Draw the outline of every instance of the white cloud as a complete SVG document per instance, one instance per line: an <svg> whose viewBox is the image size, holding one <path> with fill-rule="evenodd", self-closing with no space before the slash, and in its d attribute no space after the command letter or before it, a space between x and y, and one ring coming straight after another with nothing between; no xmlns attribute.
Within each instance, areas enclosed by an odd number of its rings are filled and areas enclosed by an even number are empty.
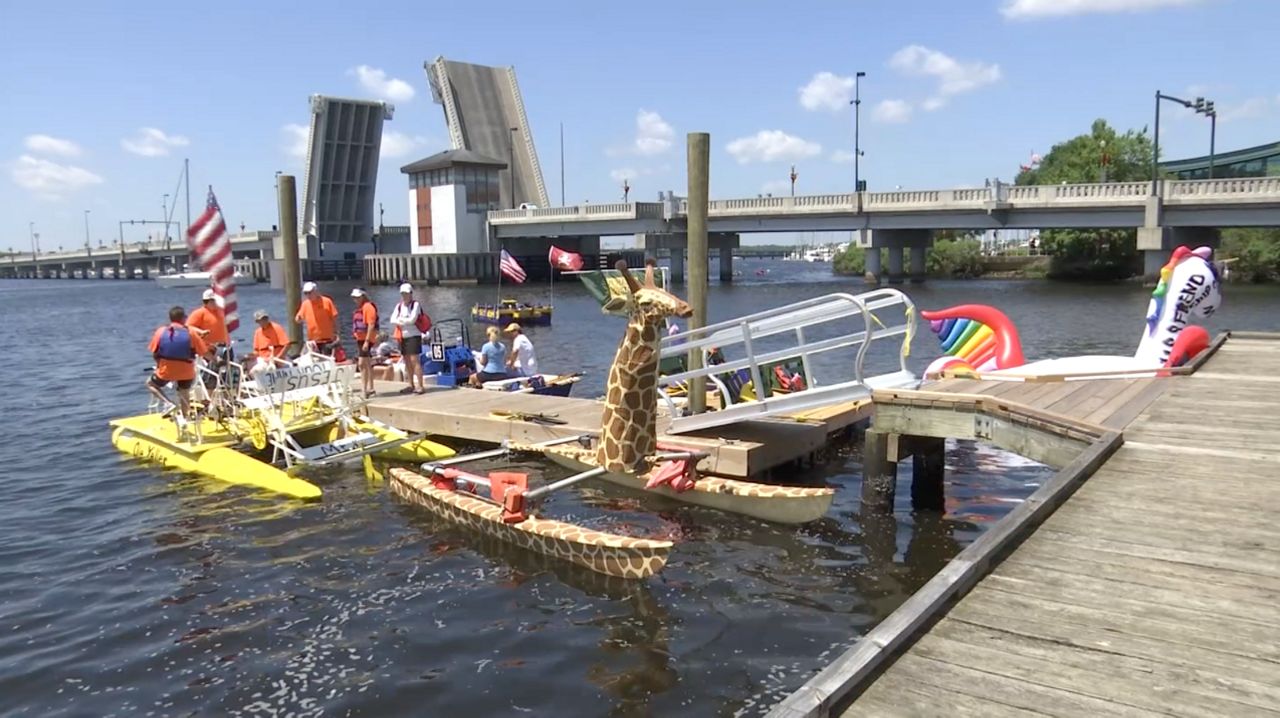
<svg viewBox="0 0 1280 718"><path fill-rule="evenodd" d="M938 97L930 97L921 102L920 105L923 110L930 112L934 111L946 105L945 99Z"/></svg>
<svg viewBox="0 0 1280 718"><path fill-rule="evenodd" d="M633 147L636 153L642 155L655 155L666 151L672 146L674 137L674 128L657 113L642 109L637 113L636 122L637 132Z"/></svg>
<svg viewBox="0 0 1280 718"><path fill-rule="evenodd" d="M825 71L815 74L809 82L799 89L800 104L806 109L812 111L823 110L836 111L846 106L853 97L855 81L853 77L840 76L830 72Z"/></svg>
<svg viewBox="0 0 1280 718"><path fill-rule="evenodd" d="M30 151L39 153L70 157L80 156L82 150L75 142L42 134L28 135L24 140L24 146Z"/></svg>
<svg viewBox="0 0 1280 718"><path fill-rule="evenodd" d="M853 152L845 150L837 150L830 155L830 161L839 164L843 164L852 163L855 157Z"/></svg>
<svg viewBox="0 0 1280 718"><path fill-rule="evenodd" d="M127 151L145 157L167 156L172 148L187 146L190 142L185 136L169 135L156 128L145 127L140 129L137 135L131 138L121 139L121 146Z"/></svg>
<svg viewBox="0 0 1280 718"><path fill-rule="evenodd" d="M911 117L913 109L909 102L898 99L887 99L877 103L872 112L872 119L878 122L891 124L906 123Z"/></svg>
<svg viewBox="0 0 1280 718"><path fill-rule="evenodd" d="M1006 0L1000 11L1008 19L1030 19L1100 13L1140 12L1169 7L1186 6L1197 4L1207 0Z"/></svg>
<svg viewBox="0 0 1280 718"><path fill-rule="evenodd" d="M281 131L285 139L282 148L287 155L299 159L305 159L307 151L310 131L308 126L290 123L283 126Z"/></svg>
<svg viewBox="0 0 1280 718"><path fill-rule="evenodd" d="M977 61L961 62L941 52L918 45L909 45L894 53L888 63L891 68L910 76L930 77L938 81L937 94L921 104L924 109L931 111L942 107L950 96L966 93L997 81L1001 78L1001 71L998 65Z"/></svg>
<svg viewBox="0 0 1280 718"><path fill-rule="evenodd" d="M393 158L403 157L414 152L428 143L427 138L422 136L411 136L401 132L384 130L382 135L380 157ZM305 134L303 144L303 154L305 154Z"/></svg>
<svg viewBox="0 0 1280 718"><path fill-rule="evenodd" d="M12 165L11 176L16 184L45 198L54 199L88 186L103 183L102 177L86 169L76 166L59 164L49 160L28 155L22 155Z"/></svg>
<svg viewBox="0 0 1280 718"><path fill-rule="evenodd" d="M415 91L412 85L405 81L397 78L389 78L383 70L365 65L360 65L349 70L347 74L356 76L359 83L364 89L380 99L398 102L407 102L414 97Z"/></svg>
<svg viewBox="0 0 1280 718"><path fill-rule="evenodd" d="M738 138L728 143L725 148L741 165L755 161L764 162L796 160L817 155L821 152L821 145L786 133L780 130L761 130L753 136Z"/></svg>
<svg viewBox="0 0 1280 718"><path fill-rule="evenodd" d="M1267 115L1272 107L1271 101L1265 97L1253 97L1239 103L1224 105L1215 108L1220 121L1225 122L1246 119L1255 119ZM1280 96L1276 100L1280 104Z"/></svg>

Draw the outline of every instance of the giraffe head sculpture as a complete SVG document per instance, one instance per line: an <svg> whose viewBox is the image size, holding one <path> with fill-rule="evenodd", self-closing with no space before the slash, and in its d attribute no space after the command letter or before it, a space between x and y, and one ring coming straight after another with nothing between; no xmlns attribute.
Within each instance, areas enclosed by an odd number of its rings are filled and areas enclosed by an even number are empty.
<svg viewBox="0 0 1280 718"><path fill-rule="evenodd" d="M614 473L639 474L649 470L644 458L653 454L656 444L656 422L659 344L665 319L670 316L689 317L693 309L684 301L657 286L654 281L655 262L651 259L646 262L644 282L640 283L633 277L623 260L615 265L627 285L626 297L612 297L603 307L605 312L622 312L628 316L628 325L609 372L600 441L597 450L597 464Z"/></svg>

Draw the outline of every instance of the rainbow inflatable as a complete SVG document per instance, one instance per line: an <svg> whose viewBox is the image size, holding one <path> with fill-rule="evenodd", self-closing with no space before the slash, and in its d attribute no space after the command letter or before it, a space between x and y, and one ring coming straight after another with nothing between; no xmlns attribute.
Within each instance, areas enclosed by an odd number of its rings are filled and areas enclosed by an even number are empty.
<svg viewBox="0 0 1280 718"><path fill-rule="evenodd" d="M940 340L943 354L926 369L925 379L937 379L945 372L961 375L1014 375L1020 377L1086 375L1090 378L1101 378L1107 371L1131 375L1136 371L1150 370L1153 376L1158 369L1180 366L1209 345L1208 333L1203 327L1187 324L1192 317L1210 317L1221 304L1220 279L1212 260L1212 249L1204 246L1193 250L1180 245L1160 272L1159 282L1149 303L1144 330L1134 356L1108 356L1090 355L1026 362L1017 330L1007 316L992 306L973 304L920 313Z"/></svg>

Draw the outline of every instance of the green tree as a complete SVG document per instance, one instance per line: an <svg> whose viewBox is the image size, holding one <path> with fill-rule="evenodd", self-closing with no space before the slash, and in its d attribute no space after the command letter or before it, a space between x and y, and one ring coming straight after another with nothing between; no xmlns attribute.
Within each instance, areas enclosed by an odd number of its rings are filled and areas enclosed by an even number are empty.
<svg viewBox="0 0 1280 718"><path fill-rule="evenodd" d="M1280 277L1280 229L1270 228L1235 228L1222 230L1222 242L1220 250L1216 253L1218 257L1233 261L1229 264L1232 279L1253 282L1270 281Z"/></svg>
<svg viewBox="0 0 1280 718"><path fill-rule="evenodd" d="M1145 128L1120 134L1103 120L1097 119L1089 132L1054 145L1037 166L1021 171L1014 180L1018 185L1142 181L1151 178L1152 144ZM1051 275L1064 278L1116 279L1131 276L1136 266L1136 231L1131 229L1092 229L1088 230L1046 230L1040 234L1044 249L1055 257Z"/></svg>
<svg viewBox="0 0 1280 718"><path fill-rule="evenodd" d="M974 278L982 275L984 270L981 251L981 242L976 239L936 239L927 256L926 265L927 273L932 276L959 278Z"/></svg>

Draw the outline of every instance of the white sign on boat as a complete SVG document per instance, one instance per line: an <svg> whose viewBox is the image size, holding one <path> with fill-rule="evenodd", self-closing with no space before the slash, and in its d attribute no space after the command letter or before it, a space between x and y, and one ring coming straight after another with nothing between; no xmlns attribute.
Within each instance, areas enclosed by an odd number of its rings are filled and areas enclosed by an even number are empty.
<svg viewBox="0 0 1280 718"><path fill-rule="evenodd" d="M324 387L336 383L349 384L355 376L355 369L353 365L338 365L326 363L318 363L305 366L287 366L263 372L256 377L260 387L267 393L288 392L304 389Z"/></svg>
<svg viewBox="0 0 1280 718"><path fill-rule="evenodd" d="M324 444L301 448L299 453L304 461L311 462L316 462L325 460L379 443L379 438L373 433L361 433Z"/></svg>

